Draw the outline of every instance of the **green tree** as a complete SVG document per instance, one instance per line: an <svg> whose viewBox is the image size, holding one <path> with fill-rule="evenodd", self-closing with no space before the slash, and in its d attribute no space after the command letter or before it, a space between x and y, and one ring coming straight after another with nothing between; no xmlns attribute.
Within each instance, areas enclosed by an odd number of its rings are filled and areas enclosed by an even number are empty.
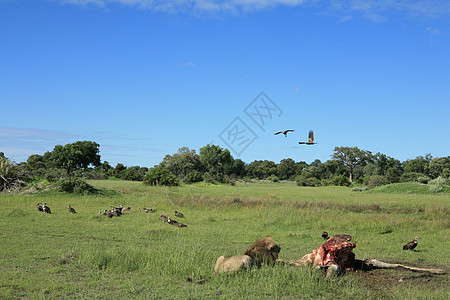
<svg viewBox="0 0 450 300"><path fill-rule="evenodd" d="M327 160L324 164L326 175L328 178L332 178L338 175L344 175L348 176L348 172L346 168L346 167L342 161L332 160Z"/></svg>
<svg viewBox="0 0 450 300"><path fill-rule="evenodd" d="M39 169L41 168L45 168L45 163L44 156L36 154L35 154L28 156L27 161L28 167L33 170Z"/></svg>
<svg viewBox="0 0 450 300"><path fill-rule="evenodd" d="M233 167L232 174L238 177L241 177L245 176L245 166L246 166L245 162L240 159L235 159L233 163Z"/></svg>
<svg viewBox="0 0 450 300"><path fill-rule="evenodd" d="M302 171L304 168L309 166L306 162L302 161L298 162L296 162L296 175L301 175Z"/></svg>
<svg viewBox="0 0 450 300"><path fill-rule="evenodd" d="M388 169L393 169L392 168L397 169L399 170L393 171L391 170L391 174L393 172L400 174L400 176L403 171L402 163L398 160L381 153L378 153L373 156L374 163L376 167L376 174L379 175L385 175Z"/></svg>
<svg viewBox="0 0 450 300"><path fill-rule="evenodd" d="M346 147L342 146L340 147L335 147L332 156L333 159L343 162L346 167L348 168L349 172L349 181L352 182L353 180L353 171L356 166L365 166L367 163L372 161L372 154L370 151L362 150L357 147Z"/></svg>
<svg viewBox="0 0 450 300"><path fill-rule="evenodd" d="M130 181L142 181L145 175L140 172L140 167L129 167L122 171L122 179Z"/></svg>
<svg viewBox="0 0 450 300"><path fill-rule="evenodd" d="M91 141L77 141L77 142L63 146L59 145L55 146L52 152L46 152L44 155L44 159L50 166L58 168L62 168L66 170L68 174L71 174L74 170L85 169L91 165L96 166L100 166L99 144Z"/></svg>
<svg viewBox="0 0 450 300"><path fill-rule="evenodd" d="M111 176L113 176L114 168L110 165L108 161L105 161L95 168L96 172L103 178L107 178Z"/></svg>
<svg viewBox="0 0 450 300"><path fill-rule="evenodd" d="M429 164L428 171L428 175L432 178L436 178L440 176L446 177L446 174L444 174L444 170L446 169L450 169L450 156L446 157L442 157L438 158L433 158Z"/></svg>
<svg viewBox="0 0 450 300"><path fill-rule="evenodd" d="M118 178L122 178L123 176L124 171L127 169L126 166L121 163L117 163L115 169L114 167L113 175L114 173L114 177Z"/></svg>
<svg viewBox="0 0 450 300"><path fill-rule="evenodd" d="M172 155L166 155L163 160L158 166L171 171L177 176L181 175L185 176L194 170L200 171L201 168L200 163L199 155L197 154L195 150L191 150L187 147L178 148L178 152Z"/></svg>
<svg viewBox="0 0 450 300"><path fill-rule="evenodd" d="M233 169L233 159L229 151L220 147L216 145L211 145L207 144L207 145L201 148L199 156L200 161L205 171L211 176L215 179L220 181L226 173Z"/></svg>
<svg viewBox="0 0 450 300"><path fill-rule="evenodd" d="M197 182L203 181L203 175L199 172L195 170L189 173L185 176L184 181L185 183L190 184Z"/></svg>
<svg viewBox="0 0 450 300"><path fill-rule="evenodd" d="M171 172L169 170L158 167L153 167L155 168L150 168L148 172L145 174L144 178L143 183L147 185L153 185L174 186L178 186L179 184L178 178Z"/></svg>
<svg viewBox="0 0 450 300"><path fill-rule="evenodd" d="M400 168L392 167L390 167L385 171L384 175L390 184L391 183L395 183L400 182L400 180L402 173Z"/></svg>
<svg viewBox="0 0 450 300"><path fill-rule="evenodd" d="M428 171L430 162L431 162L432 158L431 154L426 154L425 157L421 156L417 156L416 158L411 160L407 160L403 162L403 167L405 172L414 172L421 173L427 175L428 175Z"/></svg>
<svg viewBox="0 0 450 300"><path fill-rule="evenodd" d="M271 175L276 175L277 173L277 166L273 161L265 160L264 161L260 160L261 161L255 161L246 166L246 174L254 178L262 179L266 178Z"/></svg>
<svg viewBox="0 0 450 300"><path fill-rule="evenodd" d="M278 165L277 166L277 173L279 178L283 180L289 179L290 178L296 175L296 164L294 160L290 158L286 158L288 159L282 159Z"/></svg>

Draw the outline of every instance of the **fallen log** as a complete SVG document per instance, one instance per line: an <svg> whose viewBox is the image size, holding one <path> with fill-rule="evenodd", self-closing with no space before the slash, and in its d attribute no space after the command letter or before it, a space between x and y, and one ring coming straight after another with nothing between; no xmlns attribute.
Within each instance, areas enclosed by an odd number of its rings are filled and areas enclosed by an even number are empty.
<svg viewBox="0 0 450 300"><path fill-rule="evenodd" d="M378 269L404 269L412 271L421 272L426 272L436 274L443 274L447 273L447 271L443 269L423 268L413 267L407 266L400 264L394 264L383 262L380 261L374 258L368 260L366 260L365 263L367 266Z"/></svg>

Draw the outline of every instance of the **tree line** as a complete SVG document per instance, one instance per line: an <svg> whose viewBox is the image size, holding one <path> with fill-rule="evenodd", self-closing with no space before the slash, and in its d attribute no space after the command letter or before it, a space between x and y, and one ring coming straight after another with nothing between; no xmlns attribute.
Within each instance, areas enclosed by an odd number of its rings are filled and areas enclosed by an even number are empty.
<svg viewBox="0 0 450 300"><path fill-rule="evenodd" d="M114 168L107 161L101 162L99 151L100 145L92 141L80 141L64 146L58 145L52 150L41 155L35 154L29 156L26 162L19 163L15 166L30 176L36 178L45 178L51 181L59 178L79 176L89 179L96 179L115 178L136 181L143 181L149 184L159 184L176 185L180 182L191 183L202 181L213 182L231 183L237 180L265 179L275 182L282 180L291 180L302 186L339 185L349 185L353 183L368 185L381 185L391 183L411 181L425 181L439 177L450 178L450 156L434 158L429 154L411 159L402 162L385 154L379 153L374 154L370 151L361 149L357 147L335 147L328 161L322 162L318 159L309 164L303 161L296 162L291 158L285 158L278 163L268 160L256 160L249 163L233 158L229 150L215 145L206 145L200 149L199 154L195 150L184 147L178 149L177 153L167 154L159 164L150 168L137 166L128 167L119 162Z"/></svg>

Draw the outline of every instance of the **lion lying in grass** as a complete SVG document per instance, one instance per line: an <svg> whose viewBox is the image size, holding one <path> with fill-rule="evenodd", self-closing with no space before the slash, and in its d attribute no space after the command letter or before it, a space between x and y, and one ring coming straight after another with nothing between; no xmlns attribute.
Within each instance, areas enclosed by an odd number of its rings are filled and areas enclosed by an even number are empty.
<svg viewBox="0 0 450 300"><path fill-rule="evenodd" d="M246 250L243 255L240 255L228 257L221 256L217 259L215 264L213 276L218 273L229 272L237 271L243 269L247 269L253 266L259 267L263 264L272 264L276 262L278 258L278 255L281 249L274 241L270 236L264 238L257 241L249 247Z"/></svg>

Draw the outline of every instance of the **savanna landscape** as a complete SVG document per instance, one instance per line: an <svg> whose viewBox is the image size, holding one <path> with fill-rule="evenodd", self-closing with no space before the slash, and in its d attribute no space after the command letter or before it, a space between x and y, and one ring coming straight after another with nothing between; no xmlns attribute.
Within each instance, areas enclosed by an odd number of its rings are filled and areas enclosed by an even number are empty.
<svg viewBox="0 0 450 300"><path fill-rule="evenodd" d="M450 0L0 0L0 300L31 299L167 299L275 299L450 300L450 55Z"/></svg>
<svg viewBox="0 0 450 300"><path fill-rule="evenodd" d="M51 180L36 177L17 191L0 194L1 254L0 298L5 299L27 298L38 299L70 298L75 299L234 299L238 298L259 299L271 298L290 299L364 299L448 299L449 241L449 220L450 198L449 187L444 183L437 193L429 185L411 181L370 187L366 185L338 186L303 186L299 180L248 179L230 178L223 181L201 181L189 184L180 181L175 184L161 180L148 184L149 175L155 166L146 173L147 183L116 178L71 180L76 186L83 182L89 189L67 192L67 179ZM282 264L266 265L236 272L218 274L211 278L216 259L222 255L226 257L242 254L248 246L259 239L270 235L281 248L279 258L289 261L297 260L323 243L322 230L333 234L348 234L357 245L353 252L361 260L376 258L381 261L415 267L443 269L446 274L400 270L352 270L326 279L325 272L312 267L296 267ZM120 205L132 208L117 216L109 217L98 213ZM160 220L161 213L183 223L188 227L176 227ZM415 237L419 236L417 248L405 251L401 248ZM36 209L36 202L51 207L51 215ZM175 211L183 212L184 217L175 217ZM69 213L68 204L77 212Z"/></svg>

